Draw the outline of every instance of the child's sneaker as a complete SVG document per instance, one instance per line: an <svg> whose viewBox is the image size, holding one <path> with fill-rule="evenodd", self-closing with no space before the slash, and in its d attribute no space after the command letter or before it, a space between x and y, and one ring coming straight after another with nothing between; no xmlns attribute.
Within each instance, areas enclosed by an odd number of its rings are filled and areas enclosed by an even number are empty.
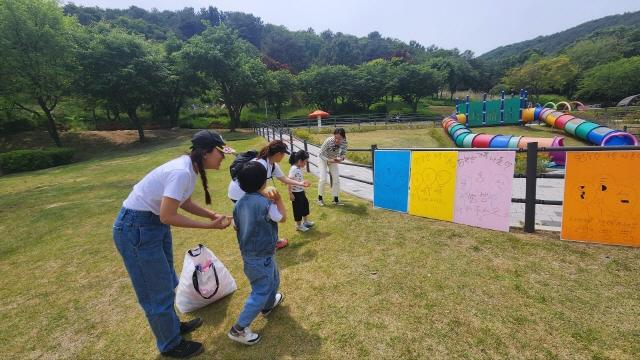
<svg viewBox="0 0 640 360"><path fill-rule="evenodd" d="M310 228L314 226L315 224L315 223L310 221L306 221L301 225L307 226L305 227Z"/></svg>
<svg viewBox="0 0 640 360"><path fill-rule="evenodd" d="M305 232L309 230L309 228L303 224L299 224L301 225L296 225L296 230L301 232Z"/></svg>
<svg viewBox="0 0 640 360"><path fill-rule="evenodd" d="M259 342L261 338L259 334L252 332L250 328L248 327L241 331L237 330L233 325L228 334L228 336L231 340L239 342L246 345L253 345Z"/></svg>
<svg viewBox="0 0 640 360"><path fill-rule="evenodd" d="M287 246L288 244L288 240L284 238L277 240L276 245L276 249L278 250L283 248Z"/></svg>
<svg viewBox="0 0 640 360"><path fill-rule="evenodd" d="M332 204L336 206L344 206L345 204L341 201L333 201Z"/></svg>
<svg viewBox="0 0 640 360"><path fill-rule="evenodd" d="M323 200L317 200L318 207L319 206L325 206L325 204Z"/></svg>
<svg viewBox="0 0 640 360"><path fill-rule="evenodd" d="M269 315L273 309L277 307L283 300L284 297L282 293L278 293L275 295L275 299L274 304L271 308L267 309L261 311L264 317L265 316Z"/></svg>

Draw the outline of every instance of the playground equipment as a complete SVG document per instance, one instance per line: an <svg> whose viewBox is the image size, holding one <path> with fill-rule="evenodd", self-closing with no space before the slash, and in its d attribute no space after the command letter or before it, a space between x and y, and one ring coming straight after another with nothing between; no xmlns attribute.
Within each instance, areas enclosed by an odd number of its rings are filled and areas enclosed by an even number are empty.
<svg viewBox="0 0 640 360"><path fill-rule="evenodd" d="M583 110L587 108L586 107L583 103L577 101L565 102L567 101L563 101L561 102L556 103L552 102L548 102L546 103L541 107L546 108L548 108L565 111L570 111L573 109L579 110Z"/></svg>
<svg viewBox="0 0 640 360"><path fill-rule="evenodd" d="M474 126L523 125L535 121L542 122L554 128L563 130L568 134L599 146L607 146L638 145L638 141L635 136L626 132L605 127L587 120L577 118L570 114L555 110L561 103L564 108L571 108L570 103L563 102L556 104L551 102L552 108L543 107L525 108L527 100L527 92L520 90L520 99L505 100L503 92L500 100L487 103L486 94L482 102L470 103L467 96L465 113L459 113L460 105L456 104L456 113L443 119L442 125L458 147L472 148L526 148L526 144L530 142L538 142L540 147L564 147L564 136L555 136L551 138L537 138L520 136L502 135L474 134L469 128ZM564 165L566 155L564 151L549 152L551 160L558 165ZM511 109L515 103L519 104L519 111L511 110L509 116L505 116L505 105L508 101L512 102ZM499 123L497 119L496 106L490 103L499 103ZM584 107L583 103L575 102L580 107ZM517 112L518 118L513 117ZM481 112L476 110L481 107Z"/></svg>

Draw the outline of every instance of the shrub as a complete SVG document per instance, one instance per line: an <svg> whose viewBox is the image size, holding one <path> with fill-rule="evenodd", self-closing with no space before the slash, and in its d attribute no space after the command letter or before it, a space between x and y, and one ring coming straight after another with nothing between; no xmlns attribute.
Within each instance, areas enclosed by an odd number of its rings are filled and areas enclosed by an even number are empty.
<svg viewBox="0 0 640 360"><path fill-rule="evenodd" d="M73 157L73 150L66 148L51 148L53 149L35 150L17 150L0 154L0 171L4 174L42 169L70 163Z"/></svg>
<svg viewBox="0 0 640 360"><path fill-rule="evenodd" d="M14 134L25 131L33 130L38 128L38 123L32 119L27 118L23 117L22 118L18 117L4 118L0 116L0 134Z"/></svg>
<svg viewBox="0 0 640 360"><path fill-rule="evenodd" d="M388 109L386 104L384 103L376 103L371 106L370 111L373 113L384 113L384 114L388 113Z"/></svg>

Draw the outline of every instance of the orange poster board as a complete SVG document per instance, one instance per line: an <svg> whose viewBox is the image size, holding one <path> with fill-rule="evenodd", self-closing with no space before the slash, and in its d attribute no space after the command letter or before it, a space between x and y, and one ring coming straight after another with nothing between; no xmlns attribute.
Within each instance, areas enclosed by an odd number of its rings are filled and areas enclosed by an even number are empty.
<svg viewBox="0 0 640 360"><path fill-rule="evenodd" d="M640 176L640 151L603 151L599 152L571 152L567 153L561 239L598 243L640 247L640 187L638 183Z"/></svg>

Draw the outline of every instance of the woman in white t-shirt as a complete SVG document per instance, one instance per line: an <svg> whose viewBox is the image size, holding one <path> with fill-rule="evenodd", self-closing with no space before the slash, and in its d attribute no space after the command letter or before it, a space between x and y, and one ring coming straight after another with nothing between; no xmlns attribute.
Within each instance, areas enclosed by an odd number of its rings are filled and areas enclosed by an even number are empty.
<svg viewBox="0 0 640 360"><path fill-rule="evenodd" d="M181 156L154 169L135 185L126 200L113 226L113 235L115 244L124 261L139 303L143 309L156 339L158 349L163 355L180 358L190 357L203 351L202 343L185 340L180 336L193 330L202 324L202 320L198 318L185 323L180 323L174 308L175 288L178 282L173 263L171 225L180 227L210 229L223 229L229 226L231 222L229 216L214 213L191 200L198 174L201 179L205 194L206 205L211 203L206 174L206 169L218 170L225 154L235 152L227 146L221 136L213 131L202 130L193 135L190 155ZM208 220L204 221L194 220L179 213L178 208Z"/></svg>
<svg viewBox="0 0 640 360"><path fill-rule="evenodd" d="M267 179L277 178L278 180L287 185L301 186L307 188L311 185L308 180L300 181L288 178L281 170L278 163L281 162L285 155L290 153L286 144L280 140L274 140L261 149L256 159L250 160L260 162L267 170ZM240 187L237 180L232 179L228 188L228 196L235 204L245 193ZM282 238L277 241L276 246L279 249L285 247L288 243L287 239Z"/></svg>

